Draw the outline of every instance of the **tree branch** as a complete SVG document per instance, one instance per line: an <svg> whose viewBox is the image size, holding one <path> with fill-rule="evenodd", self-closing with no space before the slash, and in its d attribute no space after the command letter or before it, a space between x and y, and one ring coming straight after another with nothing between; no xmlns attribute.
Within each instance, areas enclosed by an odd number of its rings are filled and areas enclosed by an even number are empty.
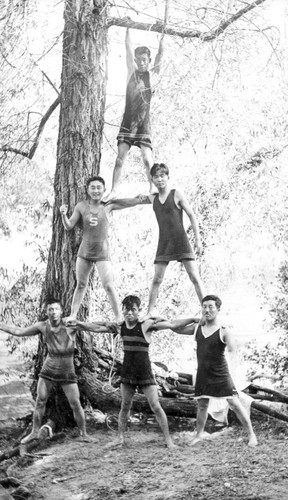
<svg viewBox="0 0 288 500"><path fill-rule="evenodd" d="M43 116L41 120L38 128L37 133L34 139L32 146L28 152L22 151L16 148L11 147L7 146L0 147L0 151L5 152L9 152L21 155L29 159L32 159L35 153L39 143L40 138L43 132L45 126L48 120L53 112L57 107L60 103L60 95L59 95Z"/></svg>
<svg viewBox="0 0 288 500"><path fill-rule="evenodd" d="M207 32L202 32L198 30L183 30L176 28L165 26L165 23L159 22L152 24L137 22L127 18L118 18L110 17L107 21L107 27L113 26L119 26L132 28L145 31L149 31L168 34L168 35L177 36L184 38L198 38L204 41L210 41L216 38L227 29L228 25L229 26L240 18L245 14L256 7L264 3L267 0L255 0L238 11L227 19L220 22L219 26Z"/></svg>

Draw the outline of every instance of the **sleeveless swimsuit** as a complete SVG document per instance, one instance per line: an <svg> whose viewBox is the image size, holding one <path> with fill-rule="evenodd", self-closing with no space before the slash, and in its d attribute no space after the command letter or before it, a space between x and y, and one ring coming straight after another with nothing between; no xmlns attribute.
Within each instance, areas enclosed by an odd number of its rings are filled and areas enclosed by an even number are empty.
<svg viewBox="0 0 288 500"><path fill-rule="evenodd" d="M195 397L231 397L237 393L235 386L229 372L228 365L224 353L226 346L221 339L220 332L220 328L211 335L206 338L203 334L201 325L199 326L195 334L195 339L197 343L197 358L198 364L195 388Z"/></svg>
<svg viewBox="0 0 288 500"><path fill-rule="evenodd" d="M146 146L152 149L150 136L151 132L150 119L150 104L152 95L152 91L150 85L150 76L149 71L141 72L134 70L128 82L126 90L126 98L125 109L121 125L117 139L118 143L125 142L131 147L132 145L140 147L141 145Z"/></svg>
<svg viewBox="0 0 288 500"><path fill-rule="evenodd" d="M174 200L175 189L172 189L164 203L159 202L159 193L156 194L153 203L153 207L159 227L159 235L158 246L154 263L161 262L168 262L174 260L195 260L195 255L192 249L183 225L183 210L177 207Z"/></svg>
<svg viewBox="0 0 288 500"><path fill-rule="evenodd" d="M104 205L100 205L96 209L89 204L87 200L81 203L80 207L81 217L82 215L83 234L82 241L78 251L78 257L93 262L110 260L108 237L109 222L105 210Z"/></svg>
<svg viewBox="0 0 288 500"><path fill-rule="evenodd" d="M43 339L46 344L48 349L48 353L39 376L50 381L61 384L69 384L78 382L75 372L74 363L75 335L72 339L67 332L67 326L66 328L62 322L58 327L52 329L49 320L47 320Z"/></svg>
<svg viewBox="0 0 288 500"><path fill-rule="evenodd" d="M143 335L141 323L138 322L132 329L128 329L124 323L121 327L121 337L123 341L124 351L124 357L120 382L134 386L157 385L152 370L151 363L149 357L149 344Z"/></svg>

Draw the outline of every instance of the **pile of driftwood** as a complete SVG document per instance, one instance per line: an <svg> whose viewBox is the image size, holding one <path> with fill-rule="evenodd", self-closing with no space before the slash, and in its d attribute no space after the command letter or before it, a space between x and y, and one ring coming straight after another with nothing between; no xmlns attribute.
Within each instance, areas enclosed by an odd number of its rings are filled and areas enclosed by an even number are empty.
<svg viewBox="0 0 288 500"><path fill-rule="evenodd" d="M81 389L86 395L93 407L107 413L119 410L121 400L119 387L120 381L121 361L113 358L110 353L101 349L95 348L98 360L97 361L96 377L90 374L84 369L83 375L79 381ZM156 370L156 380L158 385L160 400L162 406L167 415L183 417L195 417L197 410L197 402L194 398L194 388L191 374L183 373L171 374L166 366L161 363L154 363L161 370ZM288 403L288 394L252 383L243 391L252 398L251 408L271 417L288 422L288 412L276 410L277 405L263 404L263 400L272 403L281 403L281 408ZM145 397L141 393L137 393L134 398L133 409L136 412L151 413L150 409Z"/></svg>

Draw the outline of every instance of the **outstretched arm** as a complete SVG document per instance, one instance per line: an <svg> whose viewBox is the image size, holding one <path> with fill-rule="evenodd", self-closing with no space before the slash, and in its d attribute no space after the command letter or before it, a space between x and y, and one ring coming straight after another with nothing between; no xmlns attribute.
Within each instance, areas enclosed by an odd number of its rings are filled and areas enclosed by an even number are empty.
<svg viewBox="0 0 288 500"><path fill-rule="evenodd" d="M60 210L63 225L65 229L69 231L73 229L76 224L79 220L81 216L81 214L78 205L75 207L72 215L70 219L69 220L67 216L68 206L66 205L62 205L59 210Z"/></svg>
<svg viewBox="0 0 288 500"><path fill-rule="evenodd" d="M170 329L177 333L182 333L187 328L184 334L191 335L194 333L194 329L195 325L200 321L196 318L186 318L184 319L177 319L172 321L170 320L161 320L156 322L152 319L147 320L147 322L150 322L146 331L156 331L161 330ZM144 326L145 327L145 321Z"/></svg>
<svg viewBox="0 0 288 500"><path fill-rule="evenodd" d="M133 207L139 205L151 204L153 201L153 195L139 195L133 198L127 198L119 199L108 201L109 202L105 205L105 209L109 212L113 211L114 210L121 210L121 209Z"/></svg>
<svg viewBox="0 0 288 500"><path fill-rule="evenodd" d="M41 323L38 323L32 326L31 326L24 328L19 327L12 325L7 325L1 322L0 323L0 330L4 331L6 333L10 334L14 336L19 337L31 336L39 334L41 331L40 326L41 328Z"/></svg>
<svg viewBox="0 0 288 500"><path fill-rule="evenodd" d="M194 322L183 327L179 327L173 328L172 329L174 332L175 333L183 335L194 335L196 327L200 320L198 318L197 322L194 323Z"/></svg>
<svg viewBox="0 0 288 500"><path fill-rule="evenodd" d="M119 325L116 323L106 321L100 322L99 321L95 322L82 322L77 320L73 320L73 321L67 323L67 326L77 327L79 329L87 331L94 333L115 333L117 334L119 330Z"/></svg>

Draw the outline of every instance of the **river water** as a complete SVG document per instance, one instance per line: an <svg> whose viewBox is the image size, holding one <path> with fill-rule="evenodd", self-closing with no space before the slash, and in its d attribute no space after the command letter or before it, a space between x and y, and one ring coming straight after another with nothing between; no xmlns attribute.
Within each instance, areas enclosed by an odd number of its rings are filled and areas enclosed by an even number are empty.
<svg viewBox="0 0 288 500"><path fill-rule="evenodd" d="M4 340L0 338L0 423L11 421L14 421L18 418L23 417L33 411L34 403L29 388L29 381L25 375L25 364L14 354L10 355L7 348Z"/></svg>

